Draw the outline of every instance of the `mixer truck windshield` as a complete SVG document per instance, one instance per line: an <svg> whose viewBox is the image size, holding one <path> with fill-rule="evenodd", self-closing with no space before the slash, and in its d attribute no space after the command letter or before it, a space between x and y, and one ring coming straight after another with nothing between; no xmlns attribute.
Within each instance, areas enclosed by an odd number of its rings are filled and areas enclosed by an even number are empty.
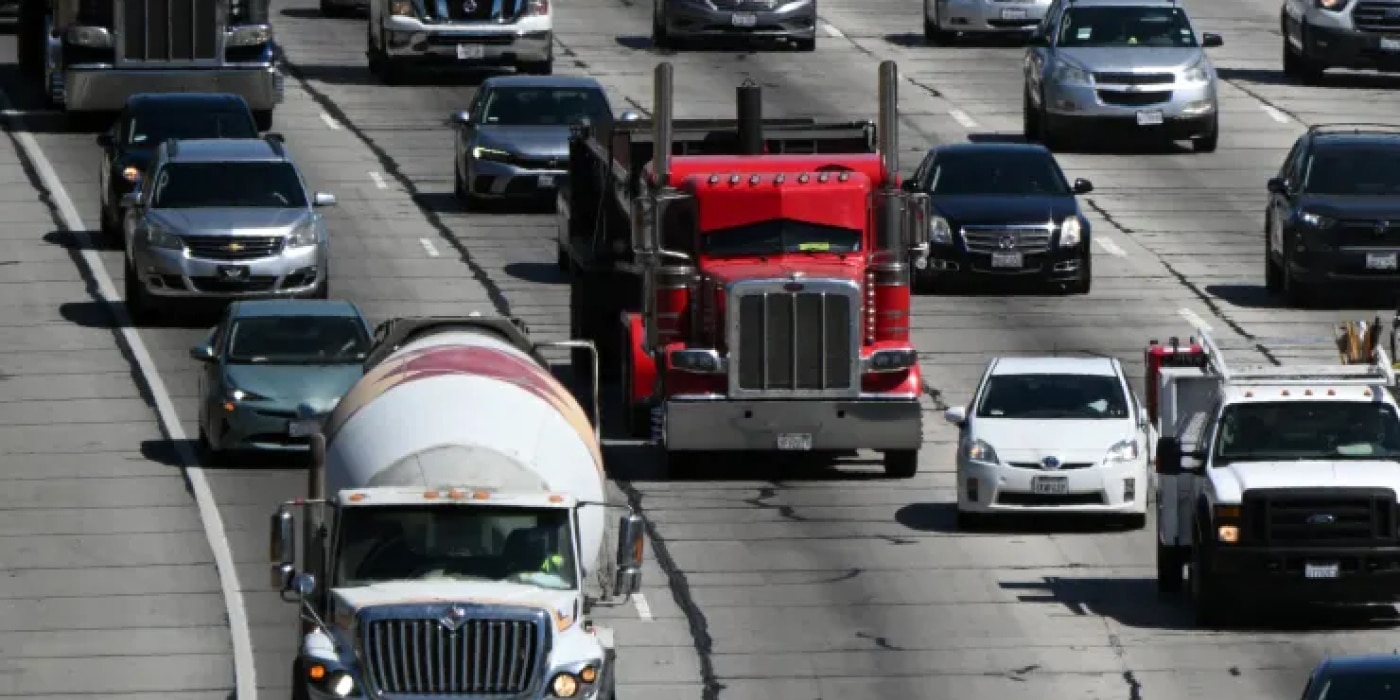
<svg viewBox="0 0 1400 700"><path fill-rule="evenodd" d="M577 588L571 511L562 509L534 509L446 505L438 507L404 506L359 507L342 509L337 574L338 586L351 587L406 580L494 581L527 584L554 590L572 590Z"/></svg>
<svg viewBox="0 0 1400 700"><path fill-rule="evenodd" d="M363 362L371 341L363 325L356 318L328 316L269 316L236 319L231 329L228 362L234 364L305 364L310 365L355 364Z"/></svg>
<svg viewBox="0 0 1400 700"><path fill-rule="evenodd" d="M827 253L846 254L860 251L862 235L861 230L812 223L790 219L773 219L744 225L708 231L702 234L702 244L705 255L713 258L778 255L796 253Z"/></svg>

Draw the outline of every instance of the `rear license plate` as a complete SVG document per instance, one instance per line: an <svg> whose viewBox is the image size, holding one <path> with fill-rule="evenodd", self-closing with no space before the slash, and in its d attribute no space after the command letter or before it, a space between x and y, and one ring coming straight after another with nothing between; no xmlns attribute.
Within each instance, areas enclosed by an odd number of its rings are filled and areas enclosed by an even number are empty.
<svg viewBox="0 0 1400 700"><path fill-rule="evenodd" d="M1380 39L1380 48L1385 51L1400 51L1400 38L1383 38Z"/></svg>
<svg viewBox="0 0 1400 700"><path fill-rule="evenodd" d="M288 433L290 437L305 437L313 435L319 432L321 428L321 423L317 420L294 420L289 422Z"/></svg>
<svg viewBox="0 0 1400 700"><path fill-rule="evenodd" d="M480 59L484 57L484 46L471 44L458 44L456 47L456 55L459 60L469 60Z"/></svg>
<svg viewBox="0 0 1400 700"><path fill-rule="evenodd" d="M1397 254L1393 253L1368 253L1366 256L1366 268L1373 270L1397 270Z"/></svg>
<svg viewBox="0 0 1400 700"><path fill-rule="evenodd" d="M993 268L1006 268L1019 269L1023 267L1024 261L1021 253L993 253L991 256L991 264Z"/></svg>
<svg viewBox="0 0 1400 700"><path fill-rule="evenodd" d="M751 27L755 27L757 23L757 15L753 13L736 13L731 16L731 21L733 26L746 28Z"/></svg>
<svg viewBox="0 0 1400 700"><path fill-rule="evenodd" d="M1001 12L1001 19L1006 20L1023 20L1027 19L1027 11L1023 9L1003 9Z"/></svg>
<svg viewBox="0 0 1400 700"><path fill-rule="evenodd" d="M785 451L808 451L812 449L812 438L811 434L779 434L777 437L777 449Z"/></svg>
<svg viewBox="0 0 1400 700"><path fill-rule="evenodd" d="M1136 116L1138 125L1143 126L1152 126L1164 124L1163 112L1154 110L1152 111L1137 111Z"/></svg>
<svg viewBox="0 0 1400 700"><path fill-rule="evenodd" d="M555 185L555 178L551 175L542 175L538 177L538 187L543 188L553 188Z"/></svg>
<svg viewBox="0 0 1400 700"><path fill-rule="evenodd" d="M1067 477L1048 477L1038 476L1032 478L1032 490L1034 494L1051 495L1062 495L1067 493Z"/></svg>
<svg viewBox="0 0 1400 700"><path fill-rule="evenodd" d="M1305 563L1305 577L1308 579L1334 579L1339 577L1339 564L1334 562L1328 563Z"/></svg>
<svg viewBox="0 0 1400 700"><path fill-rule="evenodd" d="M222 265L218 267L218 276L221 280L228 281L243 281L249 278L250 269L246 266L228 265Z"/></svg>

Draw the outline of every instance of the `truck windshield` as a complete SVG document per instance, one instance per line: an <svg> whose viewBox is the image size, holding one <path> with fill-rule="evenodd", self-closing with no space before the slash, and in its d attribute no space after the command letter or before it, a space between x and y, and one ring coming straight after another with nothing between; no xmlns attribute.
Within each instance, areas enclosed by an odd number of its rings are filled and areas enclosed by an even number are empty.
<svg viewBox="0 0 1400 700"><path fill-rule="evenodd" d="M1227 406L1220 419L1213 463L1217 466L1239 461L1332 460L1356 459L1367 460L1400 458L1400 424L1393 408L1384 403L1327 401L1244 403Z"/></svg>
<svg viewBox="0 0 1400 700"><path fill-rule="evenodd" d="M1400 674L1392 673L1350 673L1329 678L1317 695L1315 700L1395 700L1400 697Z"/></svg>
<svg viewBox="0 0 1400 700"><path fill-rule="evenodd" d="M1125 388L1117 377L1109 376L1070 374L1018 374L1014 375L995 375L990 378L976 413L977 417L997 419L1074 419L1078 420L1121 419L1129 416Z"/></svg>
<svg viewBox="0 0 1400 700"><path fill-rule="evenodd" d="M286 162L244 162L200 163L172 163L162 168L154 183L152 204L153 208L305 208L307 203L303 186L294 166Z"/></svg>
<svg viewBox="0 0 1400 700"><path fill-rule="evenodd" d="M861 230L812 223L790 219L773 219L745 225L708 231L701 234L703 253L713 258L778 255L788 253L834 253L843 254L861 251Z"/></svg>
<svg viewBox="0 0 1400 700"><path fill-rule="evenodd" d="M569 510L457 506L392 506L388 507L353 507L341 509L340 538L337 574L338 585L347 587L402 580L499 581L528 584L550 589L571 590L578 588Z"/></svg>
<svg viewBox="0 0 1400 700"><path fill-rule="evenodd" d="M362 323L356 318L327 316L247 317L236 320L231 329L227 361L232 364L267 364L271 365L304 364L326 365L335 364L357 364L363 362L369 347L370 340Z"/></svg>

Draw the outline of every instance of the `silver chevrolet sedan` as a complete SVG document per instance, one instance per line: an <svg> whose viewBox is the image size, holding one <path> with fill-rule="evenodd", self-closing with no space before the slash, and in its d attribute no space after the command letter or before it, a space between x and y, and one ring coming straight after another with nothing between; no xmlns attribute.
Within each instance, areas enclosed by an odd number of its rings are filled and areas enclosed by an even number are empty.
<svg viewBox="0 0 1400 700"><path fill-rule="evenodd" d="M927 41L932 44L946 43L960 33L966 35L1029 35L1043 20L1053 0L923 0L924 16L924 34Z"/></svg>
<svg viewBox="0 0 1400 700"><path fill-rule="evenodd" d="M815 51L818 19L817 0L653 0L652 46L661 49L680 49L697 40L732 38L763 40L783 39L789 42L799 51Z"/></svg>

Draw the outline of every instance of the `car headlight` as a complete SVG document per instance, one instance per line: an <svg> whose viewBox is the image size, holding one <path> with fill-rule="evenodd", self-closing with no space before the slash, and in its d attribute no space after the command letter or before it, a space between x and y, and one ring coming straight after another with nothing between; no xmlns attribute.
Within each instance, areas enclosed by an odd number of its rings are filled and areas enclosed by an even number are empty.
<svg viewBox="0 0 1400 700"><path fill-rule="evenodd" d="M1345 10L1350 3L1350 0L1316 0L1317 6L1322 9L1335 12L1340 12Z"/></svg>
<svg viewBox="0 0 1400 700"><path fill-rule="evenodd" d="M343 698L351 696L352 694L357 695L357 685L349 674L343 671L338 671L330 677L327 687L335 696Z"/></svg>
<svg viewBox="0 0 1400 700"><path fill-rule="evenodd" d="M550 692L554 697L565 698L571 698L578 694L580 683L579 679L571 673L563 672L554 676L550 684Z"/></svg>
<svg viewBox="0 0 1400 700"><path fill-rule="evenodd" d="M411 0L393 0L390 4L390 9L391 15L396 16L411 17L416 16Z"/></svg>
<svg viewBox="0 0 1400 700"><path fill-rule="evenodd" d="M1065 85L1088 85L1092 84L1091 77L1087 71L1077 66L1065 63L1060 63L1057 67L1053 75L1053 81L1058 84Z"/></svg>
<svg viewBox="0 0 1400 700"><path fill-rule="evenodd" d="M1059 245L1062 247L1070 247L1078 245L1082 242L1082 225L1078 216L1071 215L1064 220L1061 224L1060 230Z"/></svg>
<svg viewBox="0 0 1400 700"><path fill-rule="evenodd" d="M471 154L474 159L499 162L507 162L511 160L512 154L506 150L480 146L473 148Z"/></svg>
<svg viewBox="0 0 1400 700"><path fill-rule="evenodd" d="M152 225L148 225L146 228L145 240L148 247L175 250L184 250L184 242L180 237L169 232L158 226Z"/></svg>
<svg viewBox="0 0 1400 700"><path fill-rule="evenodd" d="M266 397L251 392L236 388L228 388L227 397L230 401L238 402L266 400Z"/></svg>
<svg viewBox="0 0 1400 700"><path fill-rule="evenodd" d="M246 26L235 26L226 37L227 45L235 47L255 46L271 42L273 38L273 28L268 25L250 25Z"/></svg>
<svg viewBox="0 0 1400 700"><path fill-rule="evenodd" d="M974 461L988 463L998 463L998 458L994 449L987 443L979 439L974 439L965 443L964 448L964 456L968 459Z"/></svg>
<svg viewBox="0 0 1400 700"><path fill-rule="evenodd" d="M1330 228L1335 222L1335 220L1312 212L1304 212L1299 213L1298 217L1300 221L1309 226L1316 228Z"/></svg>
<svg viewBox="0 0 1400 700"><path fill-rule="evenodd" d="M336 697L342 698L361 695L358 685L350 674L343 670L330 671L323 663L313 663L306 668L307 681L323 693L328 693Z"/></svg>
<svg viewBox="0 0 1400 700"><path fill-rule="evenodd" d="M1203 58L1193 65L1182 72L1180 80L1185 83L1199 84L1209 82L1210 77L1205 60Z"/></svg>
<svg viewBox="0 0 1400 700"><path fill-rule="evenodd" d="M952 232L948 221L944 218L940 216L932 216L930 223L930 243L952 244Z"/></svg>
<svg viewBox="0 0 1400 700"><path fill-rule="evenodd" d="M1135 440L1125 440L1117 443L1109 449L1106 457L1106 461L1111 462L1121 462L1132 461L1138 459L1140 455L1140 444Z"/></svg>
<svg viewBox="0 0 1400 700"><path fill-rule="evenodd" d="M318 242L316 232L316 228L312 222L308 222L300 226L289 235L286 240L286 248L295 248L313 246Z"/></svg>
<svg viewBox="0 0 1400 700"><path fill-rule="evenodd" d="M140 170L133 166L126 166L121 173L122 179L129 183L135 183L139 181L141 176Z"/></svg>

